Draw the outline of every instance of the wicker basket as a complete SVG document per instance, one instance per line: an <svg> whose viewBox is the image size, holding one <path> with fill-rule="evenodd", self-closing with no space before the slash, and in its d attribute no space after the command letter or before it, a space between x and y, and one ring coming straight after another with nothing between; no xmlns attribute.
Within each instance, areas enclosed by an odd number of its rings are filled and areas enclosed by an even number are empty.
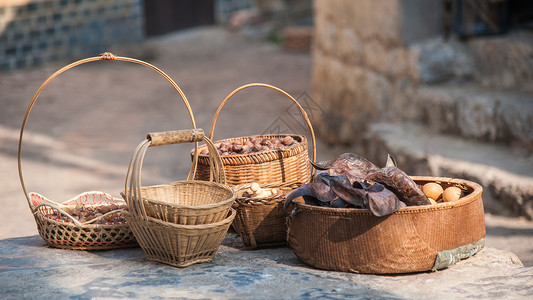
<svg viewBox="0 0 533 300"><path fill-rule="evenodd" d="M146 212L148 216L168 222L185 225L195 225L215 223L222 221L227 217L229 209L235 201L235 194L225 186L219 183L203 181L181 181L167 184L145 187L141 187L141 195L145 204Z"/></svg>
<svg viewBox="0 0 533 300"><path fill-rule="evenodd" d="M251 154L242 154L223 156L221 158L225 169L227 185L232 186L254 183L265 184L284 182L309 182L311 177L307 139L301 135L289 135L300 142L287 149L264 151ZM288 97L297 105L307 124L311 133L313 146L312 150L313 162L316 156L316 147L314 131L306 113L299 103L291 96L284 91L276 87L270 85L258 83L253 83L239 87L229 94L220 105L213 119L211 128L209 138L213 139L214 130L219 113L228 100L238 92L246 88L253 87L266 87L277 91ZM207 180L209 177L209 160L207 155L200 155L198 162L198 171L195 177L200 180ZM262 135L253 137L268 138L287 136L288 135ZM238 139L247 139L250 137L237 137L221 141L230 141Z"/></svg>
<svg viewBox="0 0 533 300"><path fill-rule="evenodd" d="M425 206L414 206L401 209L387 217L376 217L370 211L362 209L340 209L312 206L301 203L296 203L288 220L288 243L300 260L314 267L322 269L348 272L381 274L406 273L441 269L474 254L484 246L485 228L482 198L482 187L476 183L459 179L431 177L412 177L420 185L434 181L440 182L445 187L455 185L465 189L465 196L456 201Z"/></svg>
<svg viewBox="0 0 533 300"><path fill-rule="evenodd" d="M110 225L96 224L98 221L79 222L76 218L65 211L65 207L88 196L102 199L102 204L121 200L112 200L106 196L102 198L103 192L90 192L84 193L62 204L49 200L42 196L35 193L30 196L26 188L22 173L21 155L22 151L22 140L25 126L28 120L30 113L43 89L56 77L62 73L76 66L90 62L116 60L139 64L153 69L171 83L181 97L188 110L194 129L196 127L190 106L184 94L174 81L157 67L137 59L116 56L107 52L95 57L91 57L74 62L58 70L45 81L36 92L26 111L21 127L18 148L18 168L21 185L30 209L35 219L40 235L50 246L68 249L93 250L99 250L137 246L132 232L127 224L121 223ZM51 216L58 216L65 217L73 222L64 222L55 219ZM196 167L192 165L191 172Z"/></svg>
<svg viewBox="0 0 533 300"><path fill-rule="evenodd" d="M149 217L145 220L133 217L128 211L123 212L136 237L148 260L156 261L178 267L186 267L196 263L211 262L225 236L235 216L235 210L230 208L229 214L226 218L219 222L210 224L194 225L181 225L163 221Z"/></svg>
<svg viewBox="0 0 533 300"><path fill-rule="evenodd" d="M211 261L221 243L235 216L235 212L231 207L235 199L235 192L225 184L224 170L218 153L214 145L203 133L201 129L148 134L147 139L143 141L135 151L127 173L124 197L128 206L128 210L125 216L133 231L136 238L148 259L179 267L184 267L196 263ZM166 186L141 187L141 167L147 148L153 146L203 141L207 144L210 154L212 179L217 183L202 181L186 181L171 183ZM223 211L223 220L214 223L190 225L173 223L167 220L188 222L193 219L199 221L198 214L203 214L203 219L207 220L219 215ZM160 190L169 191L170 195L159 193ZM198 157L196 152L193 161L193 166ZM206 197L213 197L211 201L206 202ZM208 202L211 204L196 206L192 204L204 204ZM150 212L156 212L154 217L150 216ZM150 200L141 196L150 195ZM175 203L184 203L191 204L187 206ZM212 210L218 206L223 210ZM189 177L195 176L189 172ZM169 214L164 213L171 210Z"/></svg>
<svg viewBox="0 0 533 300"><path fill-rule="evenodd" d="M252 248L285 245L286 241L287 230L286 219L287 215L283 208L286 194L302 185L301 183L278 183L263 185L262 188L274 188L283 193L270 197L259 198L241 197L238 196L233 207L238 212L232 225L240 236L245 246ZM249 184L235 187L236 192L238 193L249 188Z"/></svg>
<svg viewBox="0 0 533 300"><path fill-rule="evenodd" d="M30 193L30 198L36 211L35 216L39 233L48 244L57 248L88 250L99 250L130 246L137 246L135 238L129 227L122 218L122 208L114 210L85 222L81 222L73 216L70 212L74 210L76 206L82 205L84 207L94 207L114 205L120 207L126 203L122 200L114 198L106 192L85 192L69 200L62 203L57 203L37 193ZM106 222L111 220L113 223Z"/></svg>

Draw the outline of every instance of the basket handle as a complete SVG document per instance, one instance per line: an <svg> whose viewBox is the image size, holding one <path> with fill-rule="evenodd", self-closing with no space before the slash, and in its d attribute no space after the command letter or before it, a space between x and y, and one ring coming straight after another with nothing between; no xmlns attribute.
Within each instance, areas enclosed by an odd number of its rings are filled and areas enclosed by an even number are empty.
<svg viewBox="0 0 533 300"><path fill-rule="evenodd" d="M21 160L21 149L24 130L30 113L38 97L44 88L56 77L62 73L72 68L89 62L115 60L136 63L151 68L164 77L176 90L179 94L185 105L192 122L192 126L196 129L196 123L189 103L184 93L172 79L160 69L144 61L132 58L117 56L109 52L105 52L96 57L91 57L76 61L60 69L53 74L42 84L33 97L27 109L21 126L18 147L18 166L19 178L30 209L34 210L34 207L27 192L22 173ZM193 163L189 172L188 179L194 178L196 171L197 164ZM198 144L195 142L195 152L198 152Z"/></svg>
<svg viewBox="0 0 533 300"><path fill-rule="evenodd" d="M217 110L214 116L209 135L209 139L213 140L214 131L217 119L220 112L223 107L230 98L240 91L247 88L252 87L264 87L272 89L277 91L283 94L288 97L291 101L295 103L299 109L303 117L306 122L312 137L312 162L316 161L316 141L314 131L307 114L303 108L296 99L295 99L289 94L283 90L277 87L268 84L260 83L251 83L242 86L236 89L227 96L220 105Z"/></svg>
<svg viewBox="0 0 533 300"><path fill-rule="evenodd" d="M143 220L147 219L146 211L141 196L141 173L142 165L146 151L148 147L184 143L204 141L209 151L210 165L210 180L218 183L225 184L226 182L223 163L217 150L212 141L205 136L202 129L185 130L151 133L147 134L146 139L138 145L134 153L129 165L126 177L124 193L126 202L131 212L134 216L140 216ZM197 163L198 157L198 151L194 152L193 165Z"/></svg>

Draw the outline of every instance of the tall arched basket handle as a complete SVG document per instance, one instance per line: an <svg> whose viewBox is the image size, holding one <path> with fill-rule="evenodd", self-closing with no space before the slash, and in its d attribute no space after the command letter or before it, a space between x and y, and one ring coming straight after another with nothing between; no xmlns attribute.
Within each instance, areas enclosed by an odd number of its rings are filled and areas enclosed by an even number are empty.
<svg viewBox="0 0 533 300"><path fill-rule="evenodd" d="M186 107L191 120L193 129L196 129L196 125L193 113L189 103L185 95L179 86L166 74L158 68L144 61L132 58L117 56L109 52L106 52L99 55L99 56L87 58L76 61L60 69L53 74L42 84L33 97L28 107L24 116L20 131L17 156L18 162L18 170L20 182L30 208L33 212L35 208L31 200L26 188L22 173L21 157L22 145L22 140L26 124L30 113L43 89L56 77L66 71L77 66L91 62L102 61L120 61L129 62L142 65L152 69L162 76L173 86L180 96ZM197 165L193 163L189 172L188 179L194 178ZM197 153L199 143L195 142L195 150Z"/></svg>
<svg viewBox="0 0 533 300"><path fill-rule="evenodd" d="M315 162L316 160L316 141L314 131L310 121L307 114L303 108L294 97L289 94L283 90L277 87L268 84L260 83L251 83L242 86L236 89L227 96L219 106L214 116L210 130L209 137L212 141L217 120L220 112L224 106L229 100L231 98L240 91L252 87L263 87L272 89L281 93L286 96L297 106L301 113L308 127L311 134L312 142L312 161Z"/></svg>

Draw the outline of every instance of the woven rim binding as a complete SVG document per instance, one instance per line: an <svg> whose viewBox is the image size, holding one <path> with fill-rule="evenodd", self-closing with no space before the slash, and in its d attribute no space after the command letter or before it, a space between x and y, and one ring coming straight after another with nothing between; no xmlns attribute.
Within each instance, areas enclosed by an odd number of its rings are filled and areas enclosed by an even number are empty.
<svg viewBox="0 0 533 300"><path fill-rule="evenodd" d="M476 183L460 179L441 177L415 176L410 176L417 184L420 182L445 182L451 185L455 185L464 186L468 185L473 187L474 189L466 195L455 201L449 202L441 202L434 205L430 205L410 206L401 208L393 214L414 214L422 212L445 210L447 210L466 205L476 200L476 196L482 192L482 187ZM315 206L296 202L295 205L300 209L304 209L310 211L316 211L322 214L339 215L373 215L368 209L346 208L335 208Z"/></svg>
<svg viewBox="0 0 533 300"><path fill-rule="evenodd" d="M243 154L233 154L225 156L220 156L225 166L235 166L253 164L259 164L277 160L281 158L287 158L302 153L307 152L308 148L307 139L304 135L285 134L287 135L265 135L247 136L231 138L216 141L213 143L229 142L241 139L243 140L251 137L266 138L281 138L286 136L290 136L297 140L299 143L285 148L267 150L253 153ZM207 155L199 155L199 162L202 164L206 164L208 159ZM204 150L205 146L201 146L198 151ZM194 149L190 151L193 153Z"/></svg>

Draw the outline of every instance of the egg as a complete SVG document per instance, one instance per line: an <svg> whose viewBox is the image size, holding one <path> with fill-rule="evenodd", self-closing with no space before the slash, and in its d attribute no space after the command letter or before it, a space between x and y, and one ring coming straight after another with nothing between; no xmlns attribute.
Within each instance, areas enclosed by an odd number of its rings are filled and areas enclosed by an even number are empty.
<svg viewBox="0 0 533 300"><path fill-rule="evenodd" d="M461 189L455 186L453 186L445 189L442 196L444 202L456 201L457 200L461 197L462 192Z"/></svg>
<svg viewBox="0 0 533 300"><path fill-rule="evenodd" d="M430 182L425 184L422 188L423 193L429 198L430 198L436 201L443 193L443 188L437 183L434 182Z"/></svg>

